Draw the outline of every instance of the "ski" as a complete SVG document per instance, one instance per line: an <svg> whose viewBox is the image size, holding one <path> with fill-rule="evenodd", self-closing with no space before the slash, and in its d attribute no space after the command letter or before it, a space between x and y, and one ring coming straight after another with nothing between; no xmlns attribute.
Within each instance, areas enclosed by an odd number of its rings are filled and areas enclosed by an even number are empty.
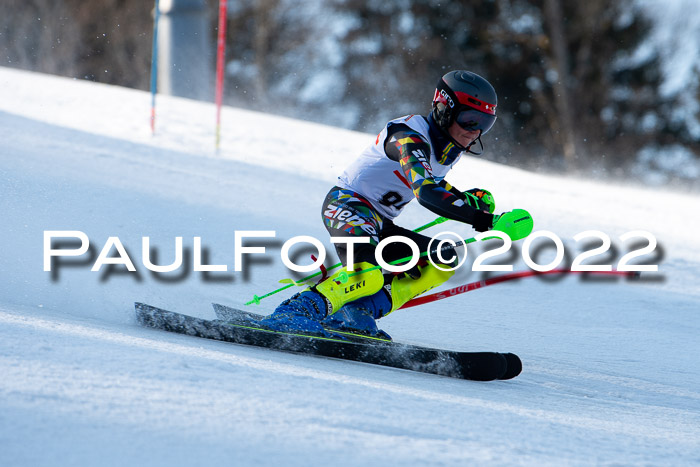
<svg viewBox="0 0 700 467"><path fill-rule="evenodd" d="M350 340L340 334L327 336L275 331L249 324L240 324L218 320L207 320L166 310L141 303L135 303L137 321L144 326L166 331L238 344L261 347L281 351L341 359L469 380L484 381L513 378L519 374L522 368L521 360L515 355L492 352L458 352L390 342L374 341L361 342Z"/></svg>
<svg viewBox="0 0 700 467"><path fill-rule="evenodd" d="M265 318L265 315L256 314L216 303L211 303L218 320L226 321L239 324L247 324L251 322L257 322Z"/></svg>

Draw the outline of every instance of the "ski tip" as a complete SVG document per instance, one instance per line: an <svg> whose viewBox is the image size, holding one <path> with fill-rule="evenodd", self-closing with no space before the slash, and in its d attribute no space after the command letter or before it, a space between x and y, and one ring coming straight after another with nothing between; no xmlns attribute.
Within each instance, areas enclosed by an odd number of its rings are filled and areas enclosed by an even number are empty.
<svg viewBox="0 0 700 467"><path fill-rule="evenodd" d="M507 364L505 373L497 379L506 380L511 379L519 375L522 371L522 362L520 358L516 355L512 353L506 353L502 354L505 359Z"/></svg>
<svg viewBox="0 0 700 467"><path fill-rule="evenodd" d="M475 381L492 381L500 379L507 373L507 361L505 355L497 352L478 352L474 353L465 353L457 356L457 360L460 364L462 369L462 378Z"/></svg>
<svg viewBox="0 0 700 467"><path fill-rule="evenodd" d="M514 378L520 374L522 370L522 362L518 356L512 353L485 352L479 353L466 353L457 359L461 359L463 378L478 381L483 381L506 380Z"/></svg>

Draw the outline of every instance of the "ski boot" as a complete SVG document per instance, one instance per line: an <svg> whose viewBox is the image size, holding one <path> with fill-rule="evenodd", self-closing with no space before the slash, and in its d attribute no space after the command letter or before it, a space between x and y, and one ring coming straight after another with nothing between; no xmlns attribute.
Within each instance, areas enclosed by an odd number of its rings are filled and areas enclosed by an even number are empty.
<svg viewBox="0 0 700 467"><path fill-rule="evenodd" d="M384 280L380 270L372 269L366 272L347 277L347 272L343 270L313 287L308 288L281 303L271 315L260 322L264 325L274 330L316 332L325 334L320 321L339 310L348 303L368 295L372 295L381 289ZM362 271L372 268L372 264L363 262L355 265L355 271Z"/></svg>
<svg viewBox="0 0 700 467"><path fill-rule="evenodd" d="M280 304L271 315L260 321L260 324L270 329L281 331L299 331L322 334L326 334L320 322L327 314L326 306L327 308L326 300L318 293L310 289L308 289L294 295Z"/></svg>
<svg viewBox="0 0 700 467"><path fill-rule="evenodd" d="M325 318L322 323L326 329L352 333L387 340L391 340L389 334L377 327L376 320L388 313L391 309L391 302L386 290L383 289L373 295L361 298L355 301L346 304L337 312Z"/></svg>

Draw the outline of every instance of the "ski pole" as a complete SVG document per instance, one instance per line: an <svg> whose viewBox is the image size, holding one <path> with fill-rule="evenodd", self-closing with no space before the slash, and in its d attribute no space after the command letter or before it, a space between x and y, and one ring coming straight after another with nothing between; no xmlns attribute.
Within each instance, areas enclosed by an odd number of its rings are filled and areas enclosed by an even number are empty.
<svg viewBox="0 0 700 467"><path fill-rule="evenodd" d="M278 281L286 285L277 289L260 296L254 295L253 299L244 305L259 304L261 300L270 296L278 293L296 285L301 286L307 284L305 283L323 273L323 271L319 271L296 281L290 278ZM443 223L450 219L440 216L434 220L415 229L414 232L420 232L429 228L435 225ZM342 265L342 261L327 268L326 272L331 271Z"/></svg>
<svg viewBox="0 0 700 467"><path fill-rule="evenodd" d="M420 297L415 298L409 301L400 308L408 308L440 300L465 293L473 290L500 283L515 280L522 278L542 275L587 273L603 275L614 275L630 277L640 277L640 272L622 271L575 271L563 269L555 269L548 271L525 271L508 274L474 282L462 285L443 291Z"/></svg>
<svg viewBox="0 0 700 467"><path fill-rule="evenodd" d="M253 299L245 303L245 305L260 304L261 300L275 294L287 289L295 285L303 284L304 279L298 282L290 280L291 282L284 286L260 296L254 295ZM349 278L359 274L368 272L377 269L381 269L381 266L377 265L369 268L351 272L344 271L335 279L342 283L346 282ZM445 252L451 248L472 243L476 241L475 237L471 237L455 243L454 245L447 245L442 247L440 251ZM394 265L409 261L414 257L412 255L389 262L388 264ZM318 276L322 272L316 272L307 278ZM429 252L425 251L420 254L420 257L427 256ZM438 252L435 249L433 253ZM339 263L336 267L340 265Z"/></svg>
<svg viewBox="0 0 700 467"><path fill-rule="evenodd" d="M512 240L519 240L526 237L532 232L533 226L533 220L530 214L526 210L520 209L515 209L499 216L495 223L493 230L498 230L503 232L510 236ZM263 299L287 289L295 285L305 285L306 281L320 275L321 270L298 281L291 279L283 279L278 282L288 284L277 289L260 296L254 295L252 300L244 304L246 305L257 304ZM348 273L340 274L337 279L342 283L346 282L348 278L361 273L381 268L377 265L367 269ZM443 246L441 251L444 252L451 248L463 245L467 245L476 241L475 237L471 237L453 245ZM417 231L424 230L431 226L444 222L449 219L443 217L439 217L435 220L414 230ZM393 265L411 260L413 255L388 263ZM327 269L329 271L336 268L343 263L338 263ZM419 256L425 256L429 253L426 251ZM489 237L482 240L489 240L496 237Z"/></svg>
<svg viewBox="0 0 700 467"><path fill-rule="evenodd" d="M413 230L412 231L417 233L427 229L435 225L437 225L445 222L449 220L448 218L440 216L433 221L428 223Z"/></svg>

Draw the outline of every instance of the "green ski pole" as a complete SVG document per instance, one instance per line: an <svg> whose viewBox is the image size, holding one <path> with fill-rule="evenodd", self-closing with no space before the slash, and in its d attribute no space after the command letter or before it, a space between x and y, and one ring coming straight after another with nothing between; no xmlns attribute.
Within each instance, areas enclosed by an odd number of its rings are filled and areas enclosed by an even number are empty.
<svg viewBox="0 0 700 467"><path fill-rule="evenodd" d="M280 280L279 283L286 284L286 285L277 289L260 296L254 295L254 299L244 305L259 304L261 300L285 290L293 286L300 286L307 285L307 282L323 273L319 271L299 280L299 281L289 278ZM415 229L413 231L417 233L439 224L443 223L449 220L448 218L440 216L434 220ZM343 264L340 262L327 268L327 271L332 271Z"/></svg>
<svg viewBox="0 0 700 467"><path fill-rule="evenodd" d="M251 301L245 303L245 305L260 304L261 300L298 284L293 282L260 296L255 295ZM372 267L348 273L346 270L340 273L336 279L341 283L345 283L349 278L359 274L377 269L381 269L381 266L377 265ZM394 265L409 261L414 257L412 255L387 263L393 265ZM474 242L476 238L472 237L455 244L454 246L466 245ZM428 252L427 251L420 253L420 257L427 256ZM320 274L316 272L313 276Z"/></svg>
<svg viewBox="0 0 700 467"><path fill-rule="evenodd" d="M533 220L530 214L526 210L520 209L515 209L512 211L506 212L497 217L495 221L493 230L498 230L504 232L510 236L512 240L519 240L528 236L533 231ZM279 282L284 283L290 281L284 286L260 296L254 295L253 299L244 305L258 304L263 299L287 289L295 285L305 285L305 281L317 276L322 272L317 272L305 278L298 282L291 279L284 279ZM337 279L342 283L347 281L348 278L358 274L380 268L380 266L374 266L374 267L350 273L340 274ZM444 222L449 219L442 217L438 217L437 219L414 230L416 232L424 230L430 227ZM467 245L476 241L475 236L464 240L453 246ZM413 255L388 263L394 265L411 259ZM343 263L338 263L327 270L335 269ZM429 253L426 251L419 256L425 256ZM489 237L482 240L488 240L497 237Z"/></svg>

